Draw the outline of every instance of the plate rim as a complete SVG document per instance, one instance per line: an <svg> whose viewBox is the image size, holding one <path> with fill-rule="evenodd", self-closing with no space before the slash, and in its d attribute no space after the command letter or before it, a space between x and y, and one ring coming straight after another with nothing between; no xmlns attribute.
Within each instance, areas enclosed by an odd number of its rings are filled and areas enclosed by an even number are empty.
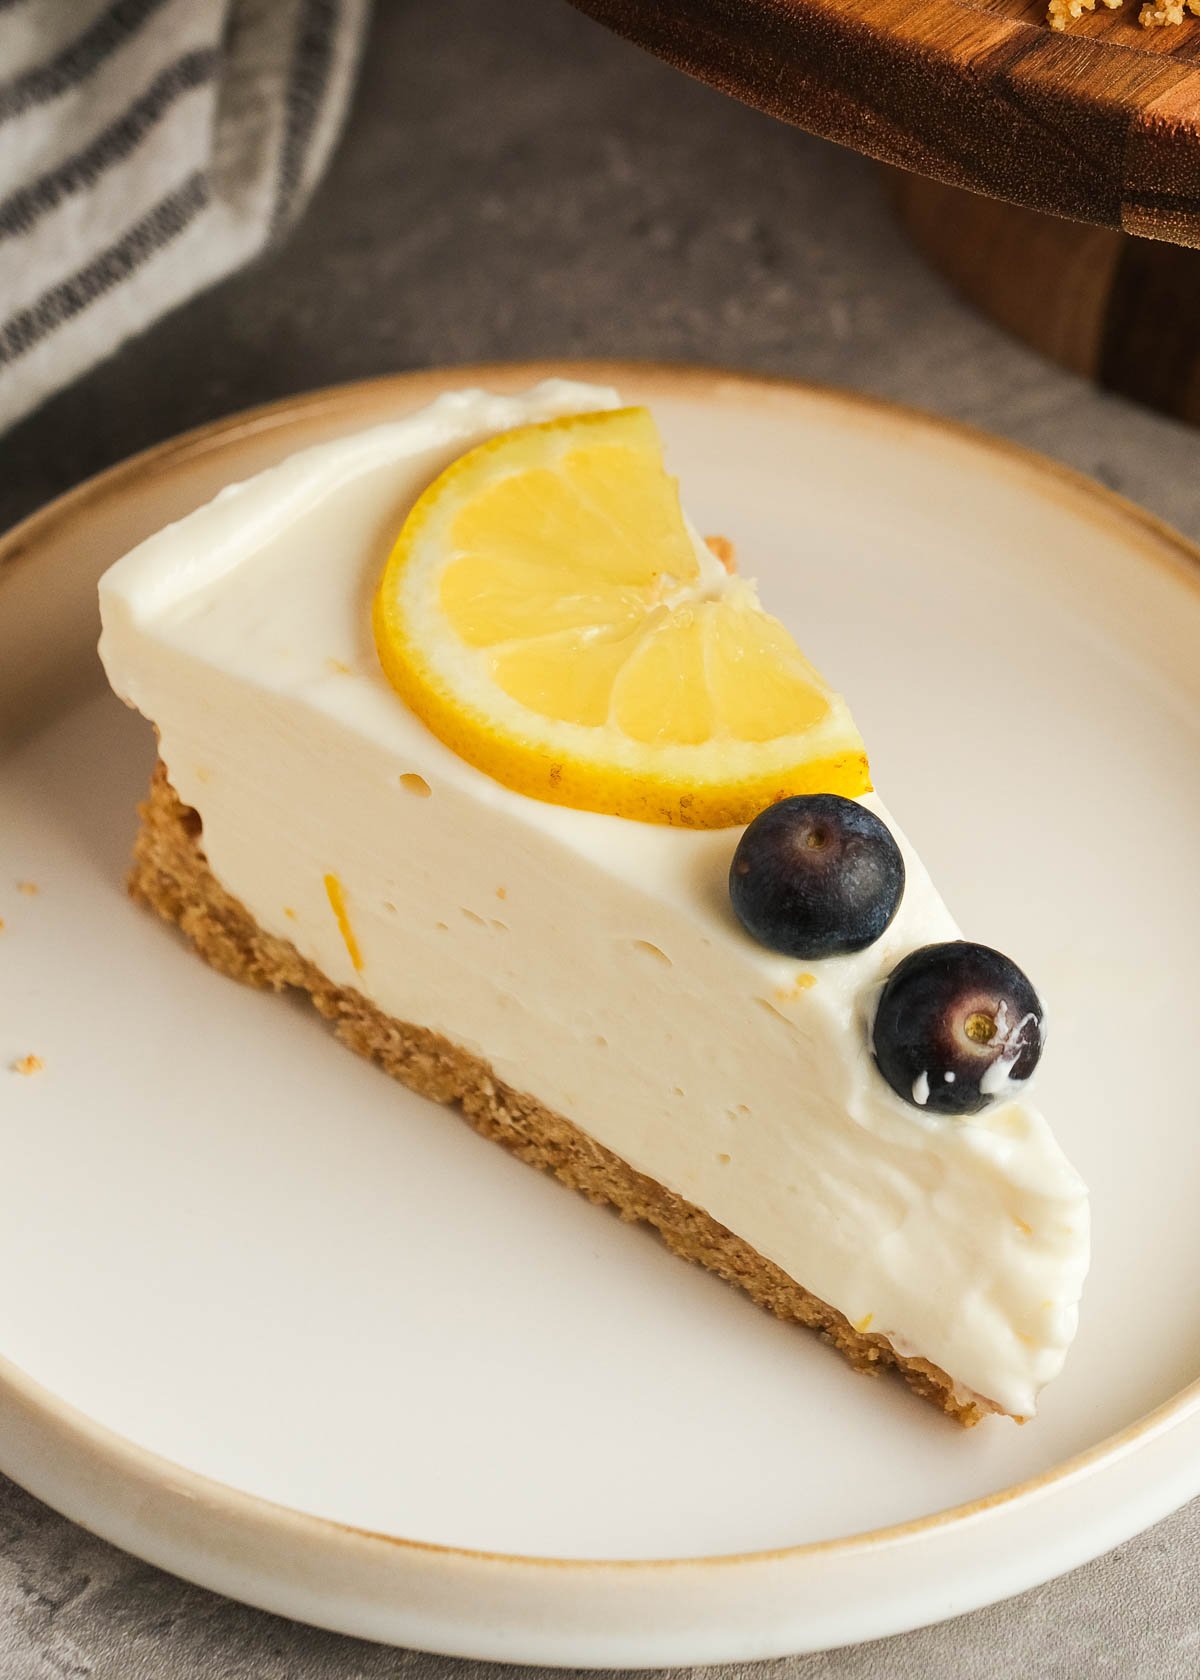
<svg viewBox="0 0 1200 1680"><path fill-rule="evenodd" d="M814 398L884 419L900 419L931 433L940 433L1060 485L1083 501L1098 504L1172 553L1171 572L1200 592L1200 545L1142 505L1087 474L1036 449L972 423L883 396L825 382L714 363L648 358L577 358L474 361L410 369L321 386L234 411L150 445L81 480L0 532L0 583L9 568L34 557L31 549L63 519L73 517L92 501L106 498L151 465L197 458L232 441L286 427L292 420L349 405L360 394L443 385L447 379L482 384L489 380L568 378L598 384L652 378L667 390L676 385L692 396L736 386L751 394ZM1165 552L1154 557L1166 563Z"/></svg>
<svg viewBox="0 0 1200 1680"><path fill-rule="evenodd" d="M1123 1456L1139 1444L1163 1434L1200 1412L1200 1378L1112 1435L1035 1476L967 1502L905 1521L837 1537L751 1551L674 1557L588 1558L505 1552L416 1539L345 1522L273 1500L182 1465L99 1422L45 1386L23 1368L0 1353L0 1397L42 1416L51 1427L136 1476L156 1472L162 1488L212 1506L244 1507L278 1524L309 1526L387 1549L476 1563L571 1572L672 1571L785 1562L888 1547L983 1516L1088 1475L1101 1462Z"/></svg>
<svg viewBox="0 0 1200 1680"><path fill-rule="evenodd" d="M1200 546L1144 508L1071 467L983 429L884 398L786 376L657 359L573 359L476 362L386 374L294 394L213 420L126 457L59 495L0 535L0 593L14 570L37 563L41 546L93 506L126 493L139 476L157 465L182 465L244 440L355 405L367 394L394 392L398 400L453 383L532 382L549 377L574 377L601 383L635 383L696 401L776 397L826 401L848 412L932 433L1030 474L1047 492L1067 492L1079 511L1116 518L1143 552L1200 595ZM6 1411L36 1418L54 1435L134 1481L156 1478L161 1492L180 1495L236 1520L248 1512L268 1529L317 1531L334 1543L352 1540L395 1555L503 1566L506 1570L596 1573L627 1578L630 1572L700 1571L731 1566L759 1566L877 1552L1002 1511L1076 1482L1186 1422L1200 1411L1200 1377L1111 1436L1031 1477L971 1501L879 1528L781 1547L673 1558L587 1558L501 1552L422 1540L363 1528L282 1504L176 1464L89 1417L0 1354L0 1398ZM1200 1489L1200 1466L1193 1478L1175 1504Z"/></svg>

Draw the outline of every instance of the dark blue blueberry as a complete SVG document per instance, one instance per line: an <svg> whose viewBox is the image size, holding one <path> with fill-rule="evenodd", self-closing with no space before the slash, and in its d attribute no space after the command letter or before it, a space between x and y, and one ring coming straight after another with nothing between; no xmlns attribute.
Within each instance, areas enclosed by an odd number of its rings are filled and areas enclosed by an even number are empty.
<svg viewBox="0 0 1200 1680"><path fill-rule="evenodd" d="M873 1028L873 1052L882 1076L901 1098L940 1114L976 1114L1001 1094L1013 1094L1009 1082L1029 1079L1039 1061L1044 1041L1043 1006L1029 979L1010 959L989 947L964 941L927 945L903 959L887 980L880 997Z"/></svg>
<svg viewBox="0 0 1200 1680"><path fill-rule="evenodd" d="M748 933L762 945L792 957L813 960L862 950L878 939L894 917L904 892L905 870L902 855L890 831L875 814L854 801L832 793L788 797L762 811L745 831L734 854L728 881L732 907Z"/></svg>

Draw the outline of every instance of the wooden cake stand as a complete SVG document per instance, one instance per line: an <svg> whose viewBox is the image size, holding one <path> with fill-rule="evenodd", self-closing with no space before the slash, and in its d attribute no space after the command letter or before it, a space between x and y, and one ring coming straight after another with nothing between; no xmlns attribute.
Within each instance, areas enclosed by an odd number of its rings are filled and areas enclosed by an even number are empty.
<svg viewBox="0 0 1200 1680"><path fill-rule="evenodd" d="M1178 417L1200 424L1200 19L1146 30L1138 24L1139 0L1086 16L1063 34L1046 27L1044 0L572 0L580 9L690 74L776 117L910 172L895 183L900 218L921 250L963 293L999 323L1076 372Z"/></svg>

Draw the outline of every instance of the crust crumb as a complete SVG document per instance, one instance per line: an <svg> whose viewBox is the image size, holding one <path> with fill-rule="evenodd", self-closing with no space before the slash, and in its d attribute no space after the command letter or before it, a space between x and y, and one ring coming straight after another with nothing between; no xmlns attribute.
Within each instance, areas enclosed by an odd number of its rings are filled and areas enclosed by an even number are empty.
<svg viewBox="0 0 1200 1680"><path fill-rule="evenodd" d="M25 896L35 896L39 893L40 889L37 883L31 880L22 880L17 882L17 890Z"/></svg>
<svg viewBox="0 0 1200 1680"><path fill-rule="evenodd" d="M1151 28L1182 25L1188 13L1200 18L1200 0L1146 0L1138 13L1138 22L1144 28ZM1063 31L1071 23L1096 10L1097 0L1048 0L1047 20L1052 30ZM1110 11L1122 8L1123 0L1102 0L1102 4Z"/></svg>
<svg viewBox="0 0 1200 1680"><path fill-rule="evenodd" d="M1160 4L1145 3L1139 12L1139 22L1143 28L1151 28L1183 24L1186 12L1200 18L1200 0L1163 0Z"/></svg>
<svg viewBox="0 0 1200 1680"><path fill-rule="evenodd" d="M29 1054L11 1063L11 1071L20 1075L27 1077L31 1076L43 1070L45 1064L42 1058L35 1054Z"/></svg>
<svg viewBox="0 0 1200 1680"><path fill-rule="evenodd" d="M1069 22L1078 21L1085 12L1095 12L1097 0L1049 0L1047 12L1047 20L1051 28L1061 32L1066 29ZM1102 0L1107 9L1119 9L1124 0Z"/></svg>

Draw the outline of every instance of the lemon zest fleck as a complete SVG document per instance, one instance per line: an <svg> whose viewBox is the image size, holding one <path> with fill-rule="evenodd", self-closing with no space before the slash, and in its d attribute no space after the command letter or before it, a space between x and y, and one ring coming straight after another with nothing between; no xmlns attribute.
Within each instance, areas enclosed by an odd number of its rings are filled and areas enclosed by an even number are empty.
<svg viewBox="0 0 1200 1680"><path fill-rule="evenodd" d="M364 964L362 954L348 915L343 887L336 874L328 873L324 877L324 884L327 896L353 967L357 973L362 971Z"/></svg>

